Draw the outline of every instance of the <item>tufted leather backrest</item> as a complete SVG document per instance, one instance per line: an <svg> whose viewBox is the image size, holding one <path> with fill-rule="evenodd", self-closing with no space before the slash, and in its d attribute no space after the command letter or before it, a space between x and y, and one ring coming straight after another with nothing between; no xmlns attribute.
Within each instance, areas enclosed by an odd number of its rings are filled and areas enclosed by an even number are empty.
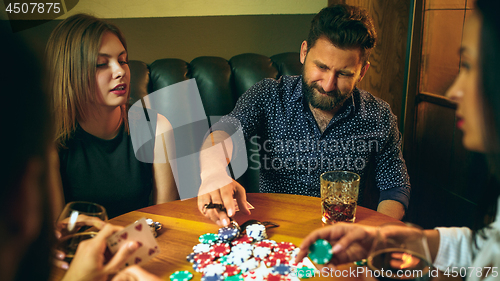
<svg viewBox="0 0 500 281"><path fill-rule="evenodd" d="M228 61L219 57L199 57L194 59L189 63L179 59L159 59L148 65L143 62L130 60L129 64L131 72L131 105L139 99L155 91L165 87L188 79L195 78L207 117L221 116L230 113L235 105L238 98L254 84L265 78L278 78L282 75L300 75L302 67L299 58L299 53L292 52L279 54L271 57L255 54L243 54L235 56ZM258 169L249 167L247 171L238 181L250 192L258 192ZM174 104L170 106L185 107L189 111L189 105ZM247 143L247 150L252 149Z"/></svg>

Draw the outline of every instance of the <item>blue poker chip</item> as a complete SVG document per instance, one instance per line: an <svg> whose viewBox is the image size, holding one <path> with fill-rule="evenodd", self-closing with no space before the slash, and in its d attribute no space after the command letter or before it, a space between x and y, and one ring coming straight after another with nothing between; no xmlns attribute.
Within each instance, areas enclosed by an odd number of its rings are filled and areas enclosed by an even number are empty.
<svg viewBox="0 0 500 281"><path fill-rule="evenodd" d="M286 275L290 274L292 270L291 266L283 264L278 264L271 269L271 273L276 274Z"/></svg>
<svg viewBox="0 0 500 281"><path fill-rule="evenodd" d="M225 278L221 275L211 275L207 276L203 276L201 279L201 281L223 281L224 279Z"/></svg>
<svg viewBox="0 0 500 281"><path fill-rule="evenodd" d="M195 259L194 258L197 253L193 252L189 254L186 258L187 261L191 263L194 263L195 261Z"/></svg>
<svg viewBox="0 0 500 281"><path fill-rule="evenodd" d="M219 241L225 242L229 242L238 237L240 233L240 232L237 228L231 227L222 227L224 228L220 228L218 232L219 237Z"/></svg>

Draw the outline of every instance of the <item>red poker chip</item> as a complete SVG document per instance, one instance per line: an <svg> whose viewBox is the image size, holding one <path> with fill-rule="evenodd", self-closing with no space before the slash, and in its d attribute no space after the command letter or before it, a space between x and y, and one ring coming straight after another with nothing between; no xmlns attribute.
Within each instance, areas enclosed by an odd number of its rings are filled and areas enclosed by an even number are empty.
<svg viewBox="0 0 500 281"><path fill-rule="evenodd" d="M260 241L254 244L255 247L261 247L273 249L275 247L276 243L272 243L275 241L266 240L262 240L264 241Z"/></svg>
<svg viewBox="0 0 500 281"><path fill-rule="evenodd" d="M287 264L290 259L290 256L286 254L288 253L277 252L273 252L267 257L263 260L263 261L267 267L273 267L277 265L278 264Z"/></svg>
<svg viewBox="0 0 500 281"><path fill-rule="evenodd" d="M226 265L226 269L224 273L224 276L228 277L229 276L237 275L240 271L240 268L236 265Z"/></svg>
<svg viewBox="0 0 500 281"><path fill-rule="evenodd" d="M199 263L195 263L193 266L194 270L198 272L203 272L204 268L213 263L212 261L206 260L208 261L204 261Z"/></svg>
<svg viewBox="0 0 500 281"><path fill-rule="evenodd" d="M232 241L231 244L234 246L239 244L248 243L248 244L252 243L254 239L252 237L245 235Z"/></svg>
<svg viewBox="0 0 500 281"><path fill-rule="evenodd" d="M218 243L211 246L210 253L213 254L214 257L221 257L230 253L231 251L229 244L225 243Z"/></svg>
<svg viewBox="0 0 500 281"><path fill-rule="evenodd" d="M284 261L288 261L290 258L290 257L287 253L283 252L272 252L268 257L269 260L278 260L282 261L282 264Z"/></svg>
<svg viewBox="0 0 500 281"><path fill-rule="evenodd" d="M277 252L290 252L294 250L295 249L295 245L293 243L289 242L281 242L277 244L278 245L274 247L274 251Z"/></svg>
<svg viewBox="0 0 500 281"><path fill-rule="evenodd" d="M263 280L266 281L290 281L291 279L292 278L279 274L275 274L269 273L268 275L264 276Z"/></svg>
<svg viewBox="0 0 500 281"><path fill-rule="evenodd" d="M194 256L194 261L197 263L204 263L213 261L215 258L214 254L210 252L202 252L204 253L199 253Z"/></svg>

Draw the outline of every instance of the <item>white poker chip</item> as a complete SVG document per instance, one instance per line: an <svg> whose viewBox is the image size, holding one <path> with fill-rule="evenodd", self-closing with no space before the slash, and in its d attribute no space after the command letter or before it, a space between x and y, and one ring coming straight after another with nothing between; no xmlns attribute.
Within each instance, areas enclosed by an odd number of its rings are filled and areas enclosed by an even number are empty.
<svg viewBox="0 0 500 281"><path fill-rule="evenodd" d="M252 244L239 244L237 245L232 247L231 250L233 252L245 252L250 251L248 252L253 252L253 248L254 248Z"/></svg>
<svg viewBox="0 0 500 281"><path fill-rule="evenodd" d="M203 274L207 276L220 275L221 275L225 272L226 268L225 265L218 263L214 263L206 266L203 270Z"/></svg>
<svg viewBox="0 0 500 281"><path fill-rule="evenodd" d="M266 230L264 225L260 224L254 224L247 226L246 229L247 236L252 237L254 240L259 241L264 240L262 239L267 239L267 235Z"/></svg>
<svg viewBox="0 0 500 281"><path fill-rule="evenodd" d="M270 248L259 247L255 247L253 251L253 255L258 258L260 258L262 259L268 256L272 251Z"/></svg>
<svg viewBox="0 0 500 281"><path fill-rule="evenodd" d="M208 252L209 252L211 247L210 244L207 244L202 243L195 245L193 248L193 252L197 253Z"/></svg>
<svg viewBox="0 0 500 281"><path fill-rule="evenodd" d="M241 272L247 272L251 270L256 269L258 266L259 268L260 263L257 259L253 258L252 258L250 259L249 259L242 264L240 266Z"/></svg>
<svg viewBox="0 0 500 281"><path fill-rule="evenodd" d="M245 256L243 256L236 254L232 252L227 256L227 262L230 264L234 265L238 265L238 266L244 263L249 257Z"/></svg>

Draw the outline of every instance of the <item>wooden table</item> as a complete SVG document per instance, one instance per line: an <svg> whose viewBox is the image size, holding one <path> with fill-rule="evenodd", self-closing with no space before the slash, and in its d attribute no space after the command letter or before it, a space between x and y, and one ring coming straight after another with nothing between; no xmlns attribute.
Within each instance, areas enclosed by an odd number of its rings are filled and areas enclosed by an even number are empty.
<svg viewBox="0 0 500 281"><path fill-rule="evenodd" d="M171 202L148 207L119 216L110 220L113 224L125 226L143 217L150 218L162 224L163 228L157 238L161 251L159 255L143 266L147 270L166 279L176 270L187 270L194 272L190 264L185 257L192 252L192 247L198 243L198 236L207 233L217 233L219 227L198 212L196 197L188 200ZM279 242L284 241L291 242L299 246L303 238L311 231L322 226L321 215L320 198L310 197L297 195L249 193L247 200L256 208L251 210L252 214L247 216L237 212L234 218L240 225L251 218L261 221L269 221L279 224L280 227L267 230L269 238ZM402 223L398 220L366 208L358 207L356 217L356 223L375 226L391 222ZM56 268L52 280L60 280L65 271ZM194 279L199 281L201 274L196 272ZM355 278L347 280L358 280ZM350 268L346 264L345 268Z"/></svg>

